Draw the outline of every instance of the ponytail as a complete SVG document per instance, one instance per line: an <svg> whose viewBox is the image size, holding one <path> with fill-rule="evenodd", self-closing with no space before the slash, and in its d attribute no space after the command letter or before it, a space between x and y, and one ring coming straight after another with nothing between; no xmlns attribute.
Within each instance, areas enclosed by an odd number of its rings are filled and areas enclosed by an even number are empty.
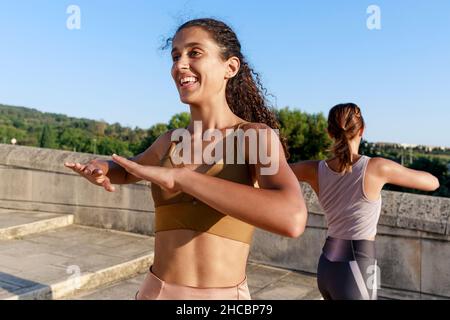
<svg viewBox="0 0 450 320"><path fill-rule="evenodd" d="M338 160L338 166L339 172L352 172L352 166L353 158L350 146L350 141L357 135L361 128L366 126L359 107L355 104L351 103L341 104L335 106L330 110L328 118L328 132L334 141L331 151Z"/></svg>

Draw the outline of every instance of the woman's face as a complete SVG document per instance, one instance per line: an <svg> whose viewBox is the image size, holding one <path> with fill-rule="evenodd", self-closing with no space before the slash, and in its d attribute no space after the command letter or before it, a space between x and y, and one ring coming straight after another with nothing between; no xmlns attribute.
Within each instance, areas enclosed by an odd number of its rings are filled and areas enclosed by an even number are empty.
<svg viewBox="0 0 450 320"><path fill-rule="evenodd" d="M230 61L225 61L221 58L220 49L216 42L212 39L208 32L199 27L189 27L178 32L174 38L172 44L172 54L173 65L171 71L172 76L174 80L182 102L187 104L196 105L210 101L214 101L217 96L225 95L226 82L230 75Z"/></svg>

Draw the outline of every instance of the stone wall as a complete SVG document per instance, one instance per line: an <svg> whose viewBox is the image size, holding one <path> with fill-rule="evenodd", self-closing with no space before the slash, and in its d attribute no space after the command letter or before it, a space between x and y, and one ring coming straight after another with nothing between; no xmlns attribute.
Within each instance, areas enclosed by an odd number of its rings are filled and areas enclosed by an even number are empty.
<svg viewBox="0 0 450 320"><path fill-rule="evenodd" d="M450 298L450 232L449 226L450 198L422 196L405 193L382 191L383 206L379 224L376 245L377 257L381 275L381 282L382 288L380 295L386 297L415 299ZM309 211L307 228L304 234L298 239L289 239L260 230L256 233L250 257L254 261L292 269L315 273L322 247L326 237L326 222L323 211L318 203L316 195L308 185L302 184L303 191L308 204Z"/></svg>
<svg viewBox="0 0 450 320"><path fill-rule="evenodd" d="M0 207L7 208L44 211L73 214L75 222L80 224L152 235L154 231L153 225L154 209L150 191L147 184L142 182L136 184L117 186L116 192L109 193L93 185L64 167L63 162L68 161L84 162L95 157L93 155L62 151L0 144ZM378 261L380 267L382 288L380 295L397 298L450 298L450 199L382 191L383 207L379 225L376 245ZM251 251L250 260L275 266L315 273L322 246L326 236L326 221L316 196L309 186L301 184L309 210L307 229L300 238L290 239L266 232L257 229Z"/></svg>
<svg viewBox="0 0 450 320"><path fill-rule="evenodd" d="M142 182L131 185L118 185L114 193L110 193L90 183L64 166L64 162L77 161L82 163L94 158L107 158L100 156L55 150L27 147L0 144L0 207L74 214L75 223L110 229L127 231L150 235L153 234L153 222L154 208L148 184Z"/></svg>

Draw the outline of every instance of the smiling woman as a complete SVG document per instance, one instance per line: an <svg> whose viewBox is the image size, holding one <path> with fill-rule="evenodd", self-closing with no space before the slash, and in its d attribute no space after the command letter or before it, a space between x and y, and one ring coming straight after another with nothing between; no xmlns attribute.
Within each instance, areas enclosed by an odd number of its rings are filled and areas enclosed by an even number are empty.
<svg viewBox="0 0 450 320"><path fill-rule="evenodd" d="M256 148L251 148L243 144L227 152L232 152L233 156L225 158L225 163L197 163L190 158L184 159L181 165L175 164L174 157L176 142L172 131L162 134L146 151L130 159L114 155L112 161L95 160L85 164L71 163L65 164L93 183L103 187L108 191L114 191L113 184L133 183L142 180L150 181L152 185L151 191L155 205L155 239L154 262L136 296L137 299L250 299L245 268L255 226L287 237L298 237L304 230L306 222L306 208L299 185L286 160L284 142L280 140L276 132L279 127L277 120L267 105L258 75L249 66L241 52L241 46L234 32L225 23L211 19L190 20L179 27L173 38L167 42L172 45L172 64L171 73L182 102L190 106L191 121L182 139L195 139L194 123L200 123L200 134L210 129L227 130L257 131ZM269 156L272 163L253 162L255 152ZM203 144L191 153L194 159L202 154L213 142ZM262 169L275 164L277 170L268 174L261 174ZM233 157L240 153L245 163L236 163Z"/></svg>
<svg viewBox="0 0 450 320"><path fill-rule="evenodd" d="M172 72L172 76L177 86L180 96L182 102L192 106L201 103L216 104L215 99L222 99L226 97L217 96L217 92L223 91L226 85L225 80L234 77L239 69L240 63L239 59L234 56L229 58L224 65L221 52L215 41L209 35L208 31L197 27L186 28L181 29L173 40L172 45L172 57L173 61ZM191 41L195 39L203 39L199 42Z"/></svg>

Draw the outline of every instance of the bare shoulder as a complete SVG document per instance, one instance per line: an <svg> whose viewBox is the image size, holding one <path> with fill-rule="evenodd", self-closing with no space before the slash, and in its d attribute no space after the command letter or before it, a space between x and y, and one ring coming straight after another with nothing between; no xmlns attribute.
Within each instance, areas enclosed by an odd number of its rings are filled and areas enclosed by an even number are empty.
<svg viewBox="0 0 450 320"><path fill-rule="evenodd" d="M374 158L370 158L368 165L368 170L377 174L381 175L385 175L389 174L390 170L394 169L400 166L399 164L394 161L385 158L379 157L372 157Z"/></svg>
<svg viewBox="0 0 450 320"><path fill-rule="evenodd" d="M279 133L266 124L262 123L252 122L247 122L239 127L244 131L244 135L250 140L246 140L245 147L245 152L246 156L250 150L250 145L257 148L258 152L263 152L268 155L277 154L279 155L278 159L285 158L284 151L280 140ZM256 145L252 145L253 142Z"/></svg>
<svg viewBox="0 0 450 320"><path fill-rule="evenodd" d="M301 170L306 170L309 172L317 172L320 160L303 160L305 161L300 161L295 163L291 163L290 165L293 170L298 170L303 171Z"/></svg>
<svg viewBox="0 0 450 320"><path fill-rule="evenodd" d="M258 141L263 137L268 138L270 138L269 139L265 141L269 144L272 142L276 142L275 143L279 142L279 132L275 130L266 124L262 123L252 122L247 122L240 126L240 128L247 134L253 132L257 133ZM275 140L270 140L273 139Z"/></svg>
<svg viewBox="0 0 450 320"><path fill-rule="evenodd" d="M371 176L375 178L380 179L386 183L394 183L399 179L408 179L413 176L415 171L408 168L392 160L380 157L375 157L370 159L367 169L367 173Z"/></svg>
<svg viewBox="0 0 450 320"><path fill-rule="evenodd" d="M271 127L264 123L252 122L246 122L239 127L245 131L251 129L259 131L259 130L264 129L265 129L269 131L274 131Z"/></svg>
<svg viewBox="0 0 450 320"><path fill-rule="evenodd" d="M305 161L300 161L295 163L291 163L290 166L299 181L303 181L307 182L311 184L317 179L318 172L318 168L320 160L307 160Z"/></svg>
<svg viewBox="0 0 450 320"><path fill-rule="evenodd" d="M250 139L244 143L242 147L245 147L245 157L252 164L256 180L260 188L270 189L283 187L293 193L300 194L300 186L295 176L289 166L287 162L283 147L278 132L268 125L263 123L248 122L239 127L245 131L245 136ZM256 141L256 145L251 143Z"/></svg>
<svg viewBox="0 0 450 320"><path fill-rule="evenodd" d="M369 163L370 163L375 166L385 165L389 162L392 160L390 160L385 158L379 157L374 157L369 159Z"/></svg>
<svg viewBox="0 0 450 320"><path fill-rule="evenodd" d="M317 170L318 168L319 162L322 160L307 160L305 161L301 161L297 163L303 167L303 168L311 170Z"/></svg>

